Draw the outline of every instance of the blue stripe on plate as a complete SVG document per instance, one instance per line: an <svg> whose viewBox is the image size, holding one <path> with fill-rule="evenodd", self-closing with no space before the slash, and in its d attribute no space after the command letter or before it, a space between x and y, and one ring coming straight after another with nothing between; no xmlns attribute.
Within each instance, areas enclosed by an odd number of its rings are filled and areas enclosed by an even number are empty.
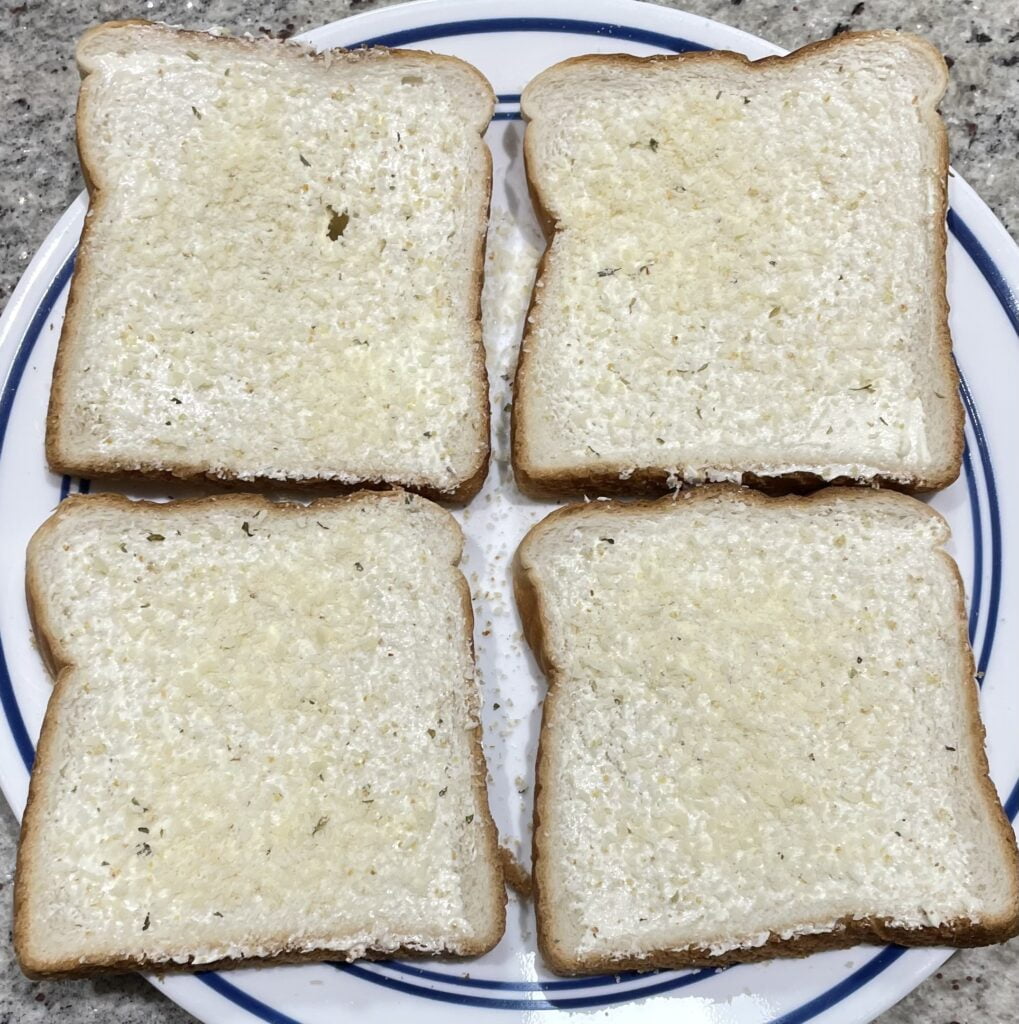
<svg viewBox="0 0 1019 1024"><path fill-rule="evenodd" d="M974 533L973 556L974 568L968 620L968 634L971 647L975 647L983 584L983 544L981 514L970 449L968 443L964 447L963 458L964 474L970 503L972 528Z"/></svg>
<svg viewBox="0 0 1019 1024"><path fill-rule="evenodd" d="M629 26L572 19L542 18L496 18L466 20L411 28L381 35L352 44L352 48L380 45L399 46L441 38L475 34L519 32L553 32L620 39L676 52L709 50L707 46L686 39Z"/></svg>
<svg viewBox="0 0 1019 1024"><path fill-rule="evenodd" d="M436 990L386 975L373 973L357 964L333 964L336 968L361 979L398 991L434 1000L468 1006L512 1010L555 1010L588 1008L611 1005L672 991L691 985L719 972L711 970L696 971L638 988L581 997L556 996L551 999L536 999L529 1000L470 995ZM612 984L614 975L603 976L602 984Z"/></svg>
<svg viewBox="0 0 1019 1024"><path fill-rule="evenodd" d="M55 303L70 279L76 255L75 249L60 268L45 293L16 352L0 397L0 454L2 452L16 395L29 360ZM34 761L35 751L24 724L14 691L2 643L0 637L0 703L17 750L26 768L30 772Z"/></svg>
<svg viewBox="0 0 1019 1024"><path fill-rule="evenodd" d="M504 991L546 993L564 990L604 987L648 978L659 972L639 972L633 971L564 980L526 982L509 982L447 974L402 961L384 961L373 962L370 966L373 974L375 968L386 968L396 970L405 975L444 984ZM694 972L701 976L706 977L719 972L719 968ZM333 966L344 971L349 964L334 961Z"/></svg>
<svg viewBox="0 0 1019 1024"><path fill-rule="evenodd" d="M1012 291L997 265L969 227L953 209L949 209L947 217L947 226L976 265L998 299L1015 332L1019 335L1019 299Z"/></svg>
<svg viewBox="0 0 1019 1024"><path fill-rule="evenodd" d="M282 1013L239 988L215 972L200 972L192 975L199 981L226 999L269 1024L302 1024L298 1020Z"/></svg>

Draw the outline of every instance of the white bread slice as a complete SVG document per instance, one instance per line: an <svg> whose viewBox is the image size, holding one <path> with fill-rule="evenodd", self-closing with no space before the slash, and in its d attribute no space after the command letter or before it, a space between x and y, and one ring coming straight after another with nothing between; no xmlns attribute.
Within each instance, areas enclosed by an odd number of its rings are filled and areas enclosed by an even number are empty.
<svg viewBox="0 0 1019 1024"><path fill-rule="evenodd" d="M55 471L92 476L172 476L187 479L348 487L397 483L436 497L466 500L481 487L489 459L489 407L479 307L492 158L481 137L493 111L493 90L477 70L454 58L419 52L378 49L314 54L297 44L235 39L129 21L100 26L81 37L76 54L83 77L78 110L78 144L91 199L56 365L47 434L47 457Z"/></svg>
<svg viewBox="0 0 1019 1024"><path fill-rule="evenodd" d="M593 503L556 512L534 528L519 548L517 591L529 638L550 677L539 749L534 842L539 941L546 963L559 973L725 964L873 942L966 946L1002 941L1019 931L1019 885L1015 838L989 781L957 567L940 547L948 538L947 524L923 503L896 493L833 488L810 498L775 499L719 485L650 503Z"/></svg>
<svg viewBox="0 0 1019 1024"><path fill-rule="evenodd" d="M488 807L473 663L471 601L458 564L463 539L453 517L429 502L399 491L288 505L244 495L163 504L135 503L113 496L71 498L37 531L28 552L28 591L39 644L57 680L42 730L18 854L14 941L20 964L33 977L143 968L186 969L270 961L352 959L368 955L475 955L492 948L503 932L505 897L494 825Z"/></svg>
<svg viewBox="0 0 1019 1024"><path fill-rule="evenodd" d="M936 108L948 80L942 56L924 40L892 31L842 35L787 56L750 62L739 54L716 52L641 59L620 55L576 57L541 73L523 92L528 178L552 236L536 288L516 379L513 458L518 484L530 494L661 491L685 482L731 481L778 490L806 490L826 482L884 482L909 491L944 487L959 474L963 417L948 331L945 286L947 135Z"/></svg>

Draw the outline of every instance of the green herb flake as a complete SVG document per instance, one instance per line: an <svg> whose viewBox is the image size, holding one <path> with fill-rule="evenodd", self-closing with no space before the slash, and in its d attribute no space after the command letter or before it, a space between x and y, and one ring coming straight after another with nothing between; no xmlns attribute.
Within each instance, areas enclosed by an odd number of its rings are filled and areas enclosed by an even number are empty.
<svg viewBox="0 0 1019 1024"><path fill-rule="evenodd" d="M214 911L212 915L220 918L224 917L222 913L218 911Z"/></svg>
<svg viewBox="0 0 1019 1024"><path fill-rule="evenodd" d="M304 155L299 153L299 158L302 164L307 167L311 166L309 161L304 157Z"/></svg>
<svg viewBox="0 0 1019 1024"><path fill-rule="evenodd" d="M869 382L861 386L848 389L854 392L864 391L873 392L874 386L872 382Z"/></svg>
<svg viewBox="0 0 1019 1024"><path fill-rule="evenodd" d="M151 914L147 913L144 920L141 931L145 931L149 929L151 921L150 920L150 915Z"/></svg>
<svg viewBox="0 0 1019 1024"><path fill-rule="evenodd" d="M657 139L651 138L648 143L649 147L652 152L657 152L659 147L659 143Z"/></svg>
<svg viewBox="0 0 1019 1024"><path fill-rule="evenodd" d="M192 104L191 109L193 114L197 119L201 120L202 116L201 112L194 106Z"/></svg>
<svg viewBox="0 0 1019 1024"><path fill-rule="evenodd" d="M598 271L597 276L601 278L613 276L622 268L616 267L614 268L606 268Z"/></svg>
<svg viewBox="0 0 1019 1024"><path fill-rule="evenodd" d="M446 786L441 789L438 793L439 798L440 797L444 797L446 794L448 790L448 786Z"/></svg>
<svg viewBox="0 0 1019 1024"><path fill-rule="evenodd" d="M319 833L329 821L329 816L323 816L318 819L311 833L313 836Z"/></svg>
<svg viewBox="0 0 1019 1024"><path fill-rule="evenodd" d="M359 561L354 563L355 569L359 572L364 572L364 567Z"/></svg>
<svg viewBox="0 0 1019 1024"><path fill-rule="evenodd" d="M161 534L155 533L149 533L147 536L147 540L150 542L160 542L165 541L165 536Z"/></svg>
<svg viewBox="0 0 1019 1024"><path fill-rule="evenodd" d="M127 553L127 548L126 543L121 542L119 545L119 550L124 553Z"/></svg>
<svg viewBox="0 0 1019 1024"><path fill-rule="evenodd" d="M474 814L470 814L465 817L465 821L467 824L471 824L473 822L474 818Z"/></svg>
<svg viewBox="0 0 1019 1024"><path fill-rule="evenodd" d="M200 59L198 54L193 51L188 50L190 51L186 51L186 56L194 61L199 61Z"/></svg>
<svg viewBox="0 0 1019 1024"><path fill-rule="evenodd" d="M253 535L251 531L249 523L247 521L243 521L241 529L244 534L249 537L252 537Z"/></svg>
<svg viewBox="0 0 1019 1024"><path fill-rule="evenodd" d="M321 529L325 530L329 530L330 528L321 523L322 522L316 520L316 525L320 527Z"/></svg>

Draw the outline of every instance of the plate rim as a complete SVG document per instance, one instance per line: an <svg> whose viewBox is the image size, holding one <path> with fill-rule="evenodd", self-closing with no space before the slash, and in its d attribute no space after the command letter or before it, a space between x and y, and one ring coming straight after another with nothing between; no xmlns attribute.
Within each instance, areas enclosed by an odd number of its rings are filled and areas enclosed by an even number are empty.
<svg viewBox="0 0 1019 1024"><path fill-rule="evenodd" d="M83 192L70 204L39 248L11 295L0 321L0 372L3 382L0 392L0 447L6 434L7 422L20 383L16 379L11 387L11 377L32 323L39 315L45 296L53 290L59 279L64 278L54 295L59 300L76 248L73 242L71 254L53 275L52 266L55 257L64 247L69 230L78 218L85 201ZM956 235L998 298L1015 332L1019 336L1019 303L1007 277L996 264L1010 256L1016 261L1016 267L1007 266L1005 271L1019 278L1019 248L990 208L960 176L955 174L954 190L959 191L964 207L973 206L968 216L980 221L975 232L962 217L955 216L982 257L975 257L968 244ZM407 16L428 12L440 15L469 10L475 14L481 10L506 9L490 0L480 3L472 0L414 0L414 2L362 13L312 29L299 38L315 37L331 31L347 32L366 24L383 24L390 21L404 27L393 33L379 33L368 38L367 44L374 44L385 37L420 30L429 30L427 38L441 38L451 34L440 31L460 21L477 22L519 22L522 18L455 18L451 21L441 20L415 26L406 25ZM572 4L565 0L554 0L549 4L541 4L547 16L524 20L545 21L545 32L572 20L590 25L599 24L595 18L572 19L547 15L559 8L572 13L589 12L594 8L630 14L638 18L645 12L653 12L671 22L676 32L697 29L690 21L698 21L759 47L764 46L772 52L784 52L756 36L715 21L674 9L628 0L602 0L594 4ZM870 1016L857 1018L866 1021L909 992L955 950L913 950L900 952L897 960L910 952L925 954L932 963L917 964L910 972L908 987L891 986L894 990L874 1006ZM818 997L797 1009L772 1020L769 1024L792 1024L795 1020L818 1019L831 1007L822 1007L805 1017L798 1015L861 972L857 971ZM243 1019L250 1020L248 1013L255 1013L255 1018L289 1024L293 1019L261 1003L256 1009L243 1005L252 998L242 993L247 998L240 1004L246 1014ZM204 1009L192 1009L178 992L169 990L165 982L158 986L181 1005L197 1014L204 1013ZM215 992L220 986L213 986L202 976L182 976L168 980L176 991L178 981L201 981ZM601 22L601 25L644 32L639 25ZM1006 805L1019 804L1019 779ZM0 777L5 795L11 805L6 770ZM861 994L873 984L871 977L851 994ZM997 275L998 281L992 281L983 266L988 264ZM672 40L692 43L699 48L709 48L673 34ZM11 739L15 739L6 713L4 726ZM28 310L35 310L27 326L24 321ZM988 250L989 244L997 251L993 256ZM843 998L831 1005L845 1004ZM879 959L880 953L864 969ZM228 999L236 1003L234 996L228 995ZM270 1011L268 1016L258 1010ZM642 998L638 992L632 998ZM950 226L953 214L949 212Z"/></svg>

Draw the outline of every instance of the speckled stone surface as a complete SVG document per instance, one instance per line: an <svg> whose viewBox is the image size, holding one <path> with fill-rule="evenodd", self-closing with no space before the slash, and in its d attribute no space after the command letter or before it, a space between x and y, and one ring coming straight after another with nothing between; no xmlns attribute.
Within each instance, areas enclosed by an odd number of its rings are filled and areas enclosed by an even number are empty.
<svg viewBox="0 0 1019 1024"><path fill-rule="evenodd" d="M74 148L73 118L77 81L72 55L74 40L87 26L106 20L141 17L194 27L221 25L229 31L287 35L355 13L386 5L368 0L191 0L142 0L138 2L5 0L0 7L0 286L0 303L5 302L38 245L82 186ZM799 0L681 0L668 4L723 21L789 48L850 28L896 27L926 35L951 59L953 80L942 107L950 132L952 161L1015 236L1019 233L1019 9L1016 0L948 0L927 3L914 0ZM138 977L79 982L32 983L20 975L8 941L0 941L0 1024L36 1024L43 1021L122 1024L180 1024L194 1020ZM1010 1024L1019 1018L1019 939L1003 946L957 953L940 971L879 1020L885 1024ZM4 804L0 810L0 937L10 933L10 893L18 825ZM583 14L583 0L577 0L578 16Z"/></svg>

